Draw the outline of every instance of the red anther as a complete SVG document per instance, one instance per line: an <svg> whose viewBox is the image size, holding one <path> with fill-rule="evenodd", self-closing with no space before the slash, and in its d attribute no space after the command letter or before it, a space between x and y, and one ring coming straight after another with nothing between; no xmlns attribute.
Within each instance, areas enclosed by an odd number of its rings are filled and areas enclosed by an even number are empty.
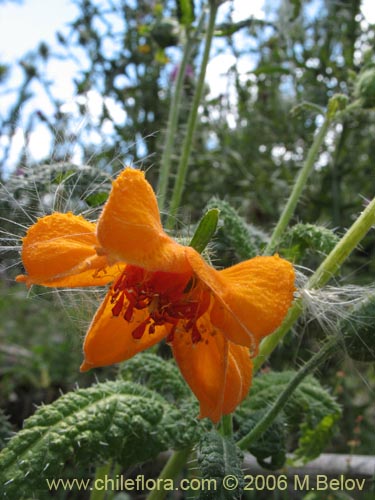
<svg viewBox="0 0 375 500"><path fill-rule="evenodd" d="M126 310L124 314L124 319L129 322L131 321L133 315L133 311L134 307L132 302L129 302L129 303Z"/></svg>
<svg viewBox="0 0 375 500"><path fill-rule="evenodd" d="M148 317L148 318L135 328L132 332L132 337L137 340L141 339L145 331L146 327L150 321L150 317Z"/></svg>
<svg viewBox="0 0 375 500"><path fill-rule="evenodd" d="M175 323L172 328L170 332L167 336L166 338L166 342L169 343L173 342L176 329L177 325Z"/></svg>
<svg viewBox="0 0 375 500"><path fill-rule="evenodd" d="M193 344L197 343L202 340L202 337L196 325L197 324L194 324L192 329L191 336L192 342Z"/></svg>
<svg viewBox="0 0 375 500"><path fill-rule="evenodd" d="M121 293L115 304L112 308L112 314L117 317L118 316L119 316L122 310L124 303L124 297L125 299L124 293Z"/></svg>

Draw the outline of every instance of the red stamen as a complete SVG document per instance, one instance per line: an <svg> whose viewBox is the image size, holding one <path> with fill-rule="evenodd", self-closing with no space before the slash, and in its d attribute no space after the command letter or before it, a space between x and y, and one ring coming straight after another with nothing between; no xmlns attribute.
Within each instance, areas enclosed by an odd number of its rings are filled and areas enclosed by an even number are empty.
<svg viewBox="0 0 375 500"><path fill-rule="evenodd" d="M132 337L136 340L140 340L142 337L145 331L146 327L150 321L150 317L148 317L148 318L135 328L132 332Z"/></svg>
<svg viewBox="0 0 375 500"><path fill-rule="evenodd" d="M124 319L129 322L131 321L133 315L133 311L134 307L132 302L129 302L128 306L124 314Z"/></svg>
<svg viewBox="0 0 375 500"><path fill-rule="evenodd" d="M197 343L202 340L202 337L195 323L194 323L191 334L192 343L194 344Z"/></svg>
<svg viewBox="0 0 375 500"><path fill-rule="evenodd" d="M124 302L124 294L123 292L117 300L115 304L112 308L112 313L115 317L119 316L122 310ZM116 299L117 298L113 299L116 300ZM112 303L112 300L111 301Z"/></svg>

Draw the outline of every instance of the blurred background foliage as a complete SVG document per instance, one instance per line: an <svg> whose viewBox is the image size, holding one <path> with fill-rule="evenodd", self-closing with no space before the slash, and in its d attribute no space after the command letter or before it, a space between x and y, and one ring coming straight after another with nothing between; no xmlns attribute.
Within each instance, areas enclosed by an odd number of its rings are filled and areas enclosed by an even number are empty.
<svg viewBox="0 0 375 500"><path fill-rule="evenodd" d="M69 390L79 378L81 384L89 383L93 375L79 376L81 319L72 319L76 304L59 307L65 298L53 293L30 300L11 280L20 269L17 248L25 227L37 216L56 210L73 210L94 218L97 210L105 200L111 177L128 162L143 168L156 188L159 161L163 147L170 95L187 30L179 19L178 2L167 0L113 0L106 2L94 0L74 0L79 14L64 32L56 33L56 44L50 47L43 42L15 63L23 75L7 113L0 116L1 143L0 158L2 237L0 306L2 322L0 332L0 403L16 428L33 410L32 404L55 399L61 390ZM360 0L266 0L266 19L250 18L238 24L231 21L231 7L227 19L217 26L212 57L229 50L234 62L227 74L227 90L212 98L215 82L207 81L180 216L184 229L199 220L205 207L220 204L224 216L213 246L217 265L231 264L246 257L237 251L224 215L234 209L242 218L242 229L256 240L260 251L281 210L323 116L321 110L334 93L342 93L361 103L331 128L293 222L324 226L333 242L351 224L374 194L375 81L358 83L362 75L374 67L375 27L362 18ZM375 445L369 422L374 418L373 391L375 376L373 367L340 356L322 370L345 409L341 432L337 438L335 451L373 453ZM282 369L301 362L323 335L313 322L296 343L292 335L271 359L271 368ZM343 270L341 279L360 284L372 283L375 270L373 231ZM48 72L52 60L65 61L76 68L72 83L75 95L73 107L61 101ZM183 105L174 152L176 160L182 140L201 55L199 39L186 72ZM302 238L283 240L279 252L308 267L315 267L325 252L311 250L310 243ZM51 134L50 152L40 163L33 160L28 149L30 137L40 125ZM9 159L18 126L23 128L25 144L10 172ZM0 62L0 95L9 94L11 67ZM35 104L38 91L48 97L46 109ZM90 112L90 98L99 96L95 117ZM194 2L196 20L202 8L200 2ZM91 297L85 301L92 308Z"/></svg>

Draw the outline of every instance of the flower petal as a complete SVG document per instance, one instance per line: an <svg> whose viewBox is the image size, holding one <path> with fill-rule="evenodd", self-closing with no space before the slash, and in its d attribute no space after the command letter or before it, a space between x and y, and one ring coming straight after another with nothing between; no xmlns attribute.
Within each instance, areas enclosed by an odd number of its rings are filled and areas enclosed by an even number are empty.
<svg viewBox="0 0 375 500"><path fill-rule="evenodd" d="M191 269L185 257L185 248L170 238L164 231L161 224L156 197L150 185L146 180L143 172L130 168L125 168L113 183L111 192L98 222L98 239L102 248L102 252L107 255L110 261L120 261L139 266L149 271L177 271L182 273Z"/></svg>
<svg viewBox="0 0 375 500"><path fill-rule="evenodd" d="M293 266L288 262L277 255L256 257L221 271L217 271L206 264L200 255L192 249L187 250L188 259L195 273L212 291L216 299L211 312L211 322L222 330L223 334L234 343L251 347L255 356L260 341L263 337L273 332L282 322L293 300L295 288L294 284L295 278Z"/></svg>
<svg viewBox="0 0 375 500"><path fill-rule="evenodd" d="M191 334L182 330L177 330L171 344L176 361L185 379L200 403L200 418L208 417L214 422L218 421L222 415L232 413L248 392L251 382L252 365L248 349L244 347L230 343L220 331L214 329L210 323L208 312L198 320L197 325L202 335L202 341L193 343Z"/></svg>
<svg viewBox="0 0 375 500"><path fill-rule="evenodd" d="M16 278L17 282L24 282L29 286L33 284L38 284L46 286L63 286L67 287L86 286L98 286L106 284L113 279L113 273L118 268L109 270L107 266L107 261L105 257L99 257L95 251L98 244L95 232L97 226L80 216L76 216L71 213L55 213L39 219L34 225L29 228L26 235L23 239L22 254L22 260L27 273Z"/></svg>
<svg viewBox="0 0 375 500"><path fill-rule="evenodd" d="M128 321L124 319L123 315L114 316L112 310L114 305L111 303L112 289L110 289L101 305L97 311L89 328L84 341L84 351L85 359L81 367L81 371L86 371L95 367L106 366L126 360L157 343L169 334L169 330L163 326L155 326L155 332L150 335L146 330L141 338L137 340L133 338L132 332L147 319L149 313L148 309L134 309L132 320ZM126 310L126 301L123 306Z"/></svg>

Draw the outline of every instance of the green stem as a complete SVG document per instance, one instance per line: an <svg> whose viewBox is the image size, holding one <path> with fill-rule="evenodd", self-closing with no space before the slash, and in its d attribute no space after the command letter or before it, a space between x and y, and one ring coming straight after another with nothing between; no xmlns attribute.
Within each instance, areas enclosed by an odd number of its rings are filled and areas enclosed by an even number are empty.
<svg viewBox="0 0 375 500"><path fill-rule="evenodd" d="M323 123L317 134L316 134L305 161L297 177L292 191L269 242L264 251L264 254L273 254L279 240L293 215L299 199L309 176L314 166L315 161L326 135L331 121L331 115L327 112Z"/></svg>
<svg viewBox="0 0 375 500"><path fill-rule="evenodd" d="M181 156L177 170L177 173L171 200L170 209L170 213L166 225L167 229L172 229L175 222L175 216L180 204L186 177L191 148L197 120L198 110L203 92L204 87L206 70L209 59L210 49L214 31L217 8L216 2L210 2L209 18L206 35L204 51L201 64L199 76L187 125L187 132L183 143Z"/></svg>
<svg viewBox="0 0 375 500"><path fill-rule="evenodd" d="M94 484L96 484L96 482L99 478L101 480L101 484L105 484L106 480L106 479L110 474L112 463L110 460L108 463L102 466L97 467L96 470L95 475ZM103 489L98 490L94 489L91 492L90 496L90 500L104 500L106 496L106 491Z"/></svg>
<svg viewBox="0 0 375 500"><path fill-rule="evenodd" d="M226 437L232 437L233 433L233 421L232 414L228 414L230 415L225 415L222 417L220 429L222 435Z"/></svg>
<svg viewBox="0 0 375 500"><path fill-rule="evenodd" d="M324 260L319 267L307 282L306 289L319 288L325 285L334 275L338 271L342 264L350 254L356 247L375 223L375 197L353 224L331 252ZM263 363L270 355L279 343L289 331L301 313L303 308L301 299L298 299L290 309L283 323L274 333L263 340L260 346L258 355L254 360L253 367L255 373Z"/></svg>
<svg viewBox="0 0 375 500"><path fill-rule="evenodd" d="M331 252L325 259L309 280L307 284L307 288L319 288L329 281L335 274L349 255L356 247L375 223L375 197L368 205Z"/></svg>
<svg viewBox="0 0 375 500"><path fill-rule="evenodd" d="M194 35L189 35L185 44L182 60L178 70L175 88L170 106L166 134L166 140L162 155L161 162L158 185L158 196L159 210L162 211L164 209L168 184L173 147L178 127L178 120L183 91L184 82L187 64L188 62L198 34L202 29L205 16L203 12L198 23L197 27L194 31Z"/></svg>
<svg viewBox="0 0 375 500"><path fill-rule="evenodd" d="M166 463L158 478L161 478L162 480L169 479L175 479L181 471L184 466L185 465L191 451L190 448L182 450L175 451L170 457ZM147 497L147 500L163 500L168 492L161 489L153 489ZM161 480L161 485L163 482Z"/></svg>
<svg viewBox="0 0 375 500"><path fill-rule="evenodd" d="M309 361L305 363L289 382L282 393L278 397L272 406L250 432L241 439L237 444L242 449L246 449L261 436L274 420L279 413L284 407L293 392L307 375L314 370L337 349L337 345L339 341L336 337L331 337L330 340L325 343L320 351L315 354Z"/></svg>

